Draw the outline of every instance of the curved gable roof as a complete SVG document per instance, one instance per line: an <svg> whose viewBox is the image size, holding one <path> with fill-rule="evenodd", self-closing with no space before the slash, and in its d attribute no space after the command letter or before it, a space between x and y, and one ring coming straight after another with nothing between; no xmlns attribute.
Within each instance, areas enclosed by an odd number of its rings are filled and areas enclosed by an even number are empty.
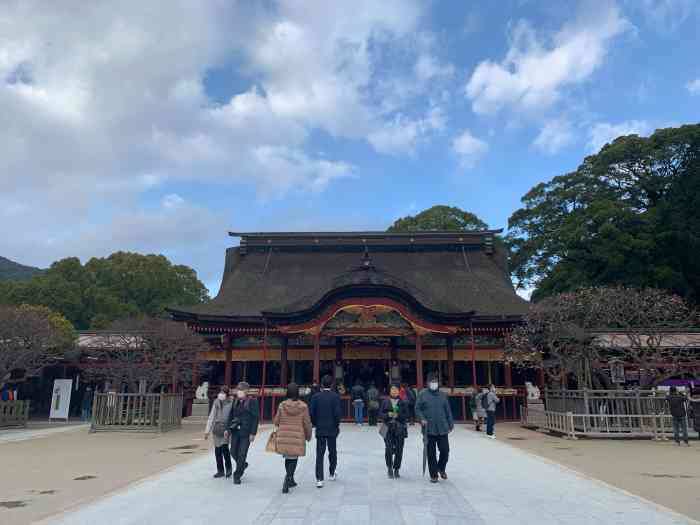
<svg viewBox="0 0 700 525"><path fill-rule="evenodd" d="M505 264L504 254L497 246L486 251L481 244L459 245L447 243L417 246L378 245L367 247L371 270L362 269L364 246L337 244L315 248L311 246L251 247L252 242L228 249L223 281L218 296L209 303L185 309L173 309L172 312L200 316L247 318L261 317L263 313L286 314L311 309L334 290L355 286L383 286L403 290L425 308L434 312L449 314L473 313L477 316L520 316L527 310L527 303L514 292Z"/></svg>

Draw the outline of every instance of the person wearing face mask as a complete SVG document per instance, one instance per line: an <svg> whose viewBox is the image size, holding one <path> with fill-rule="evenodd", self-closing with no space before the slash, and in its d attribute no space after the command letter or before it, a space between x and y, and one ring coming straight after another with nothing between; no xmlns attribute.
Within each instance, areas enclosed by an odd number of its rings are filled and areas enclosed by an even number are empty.
<svg viewBox="0 0 700 525"><path fill-rule="evenodd" d="M449 444L448 435L454 428L452 412L446 395L439 390L438 376L430 375L428 381L429 388L419 393L416 405L416 416L420 422L427 437L427 453L431 483L438 483L438 474L443 480L447 480L446 468L449 456ZM436 447L439 451L439 460L436 453Z"/></svg>
<svg viewBox="0 0 700 525"><path fill-rule="evenodd" d="M380 430L385 442L385 458L388 471L388 476L391 480L400 478L399 472L401 465L405 439L408 437L407 428L407 424L409 417L409 409L408 402L400 398L400 391L398 385L392 385L390 389L390 393L389 398L383 398L379 413L379 417L383 424Z"/></svg>
<svg viewBox="0 0 700 525"><path fill-rule="evenodd" d="M500 401L499 397L496 394L495 386L492 384L486 394L485 393L487 406L486 410L487 432L487 436L491 439L496 439L495 432L496 406Z"/></svg>
<svg viewBox="0 0 700 525"><path fill-rule="evenodd" d="M228 440L225 436L226 426L231 409L232 403L229 397L229 388L224 386L222 388L213 404L206 425L204 438L206 441L211 433L213 435L215 459L217 470L213 477L218 478L224 477L229 478L232 474L232 464L229 449Z"/></svg>
<svg viewBox="0 0 700 525"><path fill-rule="evenodd" d="M231 456L236 461L236 468L233 474L233 484L241 484L241 479L248 464L246 460L249 448L257 433L259 417L259 405L257 399L248 396L249 384L242 381L237 385L236 398L233 402L227 422L226 440L230 437Z"/></svg>

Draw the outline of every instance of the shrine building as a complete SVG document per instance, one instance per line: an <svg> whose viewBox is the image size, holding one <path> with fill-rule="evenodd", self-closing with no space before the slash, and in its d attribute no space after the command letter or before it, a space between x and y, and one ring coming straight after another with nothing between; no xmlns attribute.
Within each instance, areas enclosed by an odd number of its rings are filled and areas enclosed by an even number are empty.
<svg viewBox="0 0 700 525"><path fill-rule="evenodd" d="M538 382L533 371L512 370L503 357L503 337L520 322L529 304L515 293L508 272L506 250L495 236L503 230L456 232L439 231L402 233L368 232L230 233L240 239L240 245L227 249L223 279L218 295L207 304L168 310L174 320L184 322L211 341L211 350L202 353L203 373L194 382L207 380L212 385L235 385L240 379L262 388L284 387L291 380L305 386L317 382L327 373L349 388L356 381L373 382L381 389L396 381L422 388L429 373L438 373L443 386L452 390L493 383L505 389L524 385L525 380Z"/></svg>

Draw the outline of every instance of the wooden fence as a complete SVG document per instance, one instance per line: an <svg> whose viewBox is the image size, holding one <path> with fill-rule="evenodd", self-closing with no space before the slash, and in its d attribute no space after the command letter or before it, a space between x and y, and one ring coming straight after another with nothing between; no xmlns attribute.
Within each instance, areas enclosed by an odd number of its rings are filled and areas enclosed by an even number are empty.
<svg viewBox="0 0 700 525"><path fill-rule="evenodd" d="M0 428L13 427L26 427L29 414L30 401L0 401Z"/></svg>
<svg viewBox="0 0 700 525"><path fill-rule="evenodd" d="M96 393L94 397L91 428L91 432L106 431L164 432L180 427L183 403L183 394L140 394L118 393Z"/></svg>
<svg viewBox="0 0 700 525"><path fill-rule="evenodd" d="M654 439L667 439L673 432L672 421L665 395L649 390L546 390L544 404L533 404L523 408L521 422L523 426L556 432L574 439L578 436L601 437L650 437Z"/></svg>
<svg viewBox="0 0 700 525"><path fill-rule="evenodd" d="M667 413L668 407L665 395L652 390L592 390L588 389L576 390L551 390L547 389L544 396L545 402L548 410L560 412L571 412L579 414L602 415L606 414L615 415L651 415Z"/></svg>

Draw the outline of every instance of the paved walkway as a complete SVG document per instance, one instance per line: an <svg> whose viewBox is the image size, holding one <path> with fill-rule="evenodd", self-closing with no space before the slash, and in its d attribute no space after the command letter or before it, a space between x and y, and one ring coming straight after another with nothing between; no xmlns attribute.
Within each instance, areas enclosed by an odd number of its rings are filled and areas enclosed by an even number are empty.
<svg viewBox="0 0 700 525"><path fill-rule="evenodd" d="M297 477L300 486L284 497L281 493L283 463L280 457L263 452L268 432L258 437L249 457L250 467L241 486L234 486L230 481L212 479L213 457L199 458L68 514L43 522L53 525L90 525L108 520L111 525L161 524L176 525L227 522L258 525L285 525L378 524L382 525L533 524L607 524L662 525L698 523L639 498L516 449L505 443L490 440L465 428L458 427L451 437L452 453L448 467L449 481L432 485L420 473L422 448L420 435L414 427L406 444L403 477L399 480L388 480L383 462L383 446L375 428L346 425L339 439L339 479L318 490L314 484L313 453L300 461Z"/></svg>
<svg viewBox="0 0 700 525"><path fill-rule="evenodd" d="M53 426L45 426L38 428L32 428L31 426L27 428L13 428L0 430L0 444L14 442L22 441L50 436L54 434L89 429L89 424L58 424Z"/></svg>

